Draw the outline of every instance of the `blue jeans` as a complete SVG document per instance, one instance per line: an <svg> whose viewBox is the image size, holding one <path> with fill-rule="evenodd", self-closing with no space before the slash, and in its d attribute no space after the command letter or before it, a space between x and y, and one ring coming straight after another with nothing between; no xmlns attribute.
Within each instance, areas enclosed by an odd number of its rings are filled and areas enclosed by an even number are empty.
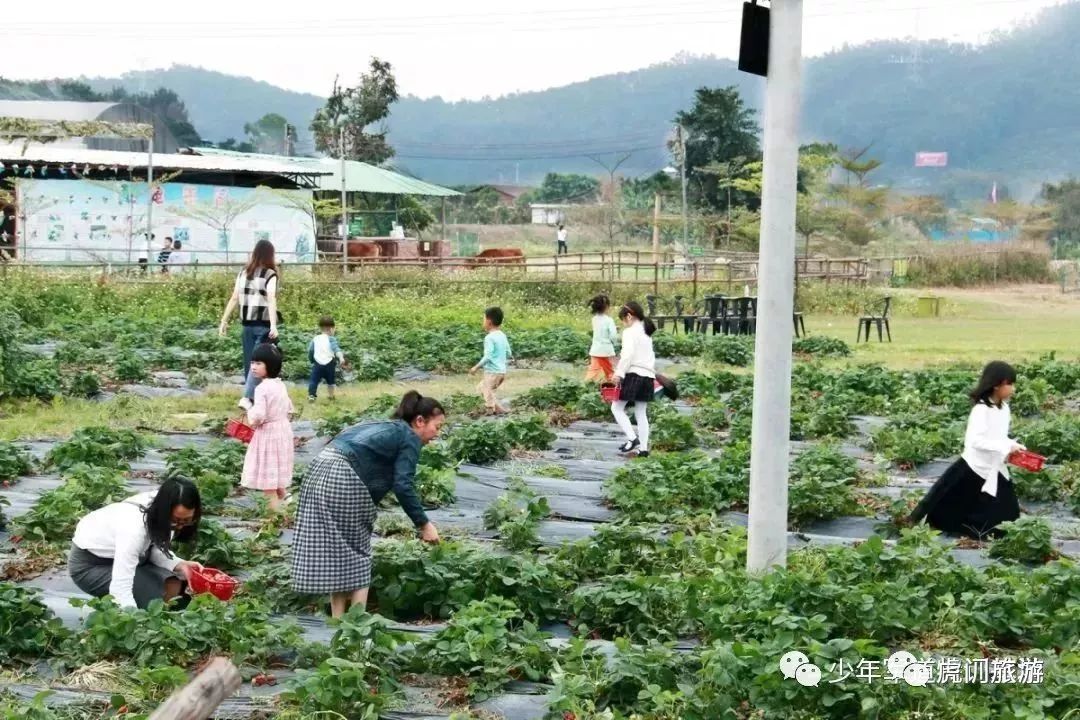
<svg viewBox="0 0 1080 720"><path fill-rule="evenodd" d="M255 347L269 341L269 326L260 326L246 325L242 327L243 364L243 372L245 379L245 384L243 397L253 400L255 388L261 381L250 374L250 369L251 358Z"/></svg>
<svg viewBox="0 0 1080 720"><path fill-rule="evenodd" d="M316 397L320 382L325 381L330 388L335 386L335 377L337 362L336 358L326 365L321 365L317 362L312 362L308 391L309 397Z"/></svg>

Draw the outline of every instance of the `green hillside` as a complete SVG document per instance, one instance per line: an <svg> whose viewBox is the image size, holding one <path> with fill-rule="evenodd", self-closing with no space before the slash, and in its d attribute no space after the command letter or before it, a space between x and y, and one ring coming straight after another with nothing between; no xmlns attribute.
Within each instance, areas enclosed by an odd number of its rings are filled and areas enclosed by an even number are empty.
<svg viewBox="0 0 1080 720"><path fill-rule="evenodd" d="M880 42L842 50L806 62L803 139L832 141L843 147L872 146L871 154L886 161L877 181L970 196L986 192L993 181L1018 196L1031 195L1041 182L1074 173L1080 165L1080 82L1073 39L1080 34L1080 2L1047 9L1034 22L977 47L940 43ZM713 58L686 58L636 71L606 76L542 92L522 93L491 100L455 102L407 97L395 104L390 120L390 139L398 151L395 166L440 183L537 181L548 171L604 173L588 154L608 162L619 150L634 150L621 170L630 175L650 173L670 162L663 146L675 111L687 107L696 87L737 84L751 106L759 108L764 82L737 72L732 61ZM179 93L198 132L207 139L243 138L243 125L273 111L304 128L321 101L320 97L283 90L267 83L179 65L166 70L83 80L103 93L118 85L134 92L164 86ZM921 150L950 152L949 169L914 169L914 154ZM0 81L0 97L40 97L42 87ZM312 147L306 131L298 142L301 150Z"/></svg>

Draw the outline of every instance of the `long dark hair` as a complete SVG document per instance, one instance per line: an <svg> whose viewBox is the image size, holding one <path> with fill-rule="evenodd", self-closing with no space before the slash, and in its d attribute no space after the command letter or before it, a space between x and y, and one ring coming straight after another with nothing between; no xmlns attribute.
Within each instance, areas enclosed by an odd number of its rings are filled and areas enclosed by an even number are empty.
<svg viewBox="0 0 1080 720"><path fill-rule="evenodd" d="M168 557L172 557L171 547L172 541L182 542L193 540L196 534L202 511L201 500L197 486L188 478L180 476L171 476L164 480L149 506L144 509L144 521L151 543ZM176 532L174 539L172 528L172 509L178 505L191 509L194 513L191 524Z"/></svg>
<svg viewBox="0 0 1080 720"><path fill-rule="evenodd" d="M418 391L410 390L404 394L398 406L392 415L392 419L400 419L411 425L418 417L427 420L445 414L445 410L437 399L422 396Z"/></svg>
<svg viewBox="0 0 1080 720"><path fill-rule="evenodd" d="M619 311L618 316L620 320L625 320L629 315L639 320L643 323L645 332L648 336L652 336L656 329L655 323L647 317L641 305L635 301L629 301L622 306Z"/></svg>
<svg viewBox="0 0 1080 720"><path fill-rule="evenodd" d="M589 301L588 306L593 314L603 314L610 306L610 302L609 297L603 294L598 294Z"/></svg>
<svg viewBox="0 0 1080 720"><path fill-rule="evenodd" d="M252 251L249 261L244 270L247 279L250 280L254 278L254 274L259 270L264 268L277 271L275 251L274 246L270 240L262 239L257 242Z"/></svg>
<svg viewBox="0 0 1080 720"><path fill-rule="evenodd" d="M988 405L995 405L992 398L995 389L1003 384L1015 384L1017 375L1015 369L1007 363L1002 361L992 361L986 365L976 387L970 392L970 398L974 404L982 403Z"/></svg>

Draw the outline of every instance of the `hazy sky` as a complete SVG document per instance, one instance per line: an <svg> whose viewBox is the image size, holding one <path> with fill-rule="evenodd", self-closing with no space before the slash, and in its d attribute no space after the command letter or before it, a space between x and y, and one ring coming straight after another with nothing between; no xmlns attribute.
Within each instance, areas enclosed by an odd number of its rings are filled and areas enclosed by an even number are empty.
<svg viewBox="0 0 1080 720"><path fill-rule="evenodd" d="M0 76L22 79L80 75L118 75L126 71L189 64L263 80L292 89L327 95L337 73L350 80L374 54L393 63L402 93L458 99L546 88L605 74L644 67L684 53L734 57L738 51L740 0L559 0L461 0L452 3L429 0L399 0L389 3L324 0L309 3L278 0L188 0L183 3L113 0L103 3L60 1L5 3L0 29ZM881 38L947 39L983 43L992 33L1015 26L1055 0L805 0L804 55L818 55L835 48Z"/></svg>

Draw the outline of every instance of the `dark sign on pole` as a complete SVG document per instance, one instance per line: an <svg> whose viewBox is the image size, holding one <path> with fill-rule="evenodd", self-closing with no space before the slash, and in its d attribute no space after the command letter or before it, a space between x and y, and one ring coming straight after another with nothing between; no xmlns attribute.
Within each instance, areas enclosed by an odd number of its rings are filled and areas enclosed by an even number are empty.
<svg viewBox="0 0 1080 720"><path fill-rule="evenodd" d="M769 8L757 4L757 0L751 2L744 2L743 9L740 50L738 67L740 71L767 77L769 49L769 21L770 13Z"/></svg>

